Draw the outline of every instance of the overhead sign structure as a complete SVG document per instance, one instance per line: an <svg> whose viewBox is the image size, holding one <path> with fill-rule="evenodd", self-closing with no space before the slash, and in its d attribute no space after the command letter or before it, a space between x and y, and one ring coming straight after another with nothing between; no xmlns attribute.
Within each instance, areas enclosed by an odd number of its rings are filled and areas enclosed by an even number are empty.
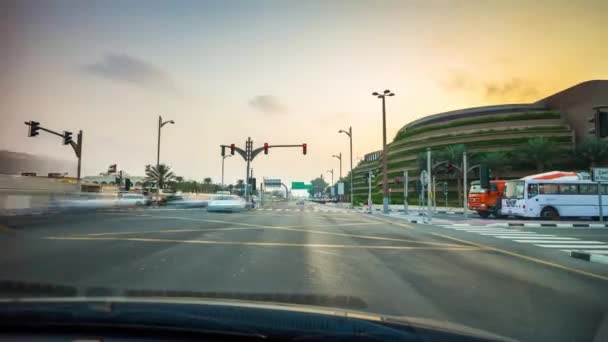
<svg viewBox="0 0 608 342"><path fill-rule="evenodd" d="M592 169L593 181L600 182L608 182L608 168L594 168Z"/></svg>
<svg viewBox="0 0 608 342"><path fill-rule="evenodd" d="M339 182L338 185L338 195L344 195L344 182Z"/></svg>
<svg viewBox="0 0 608 342"><path fill-rule="evenodd" d="M280 179L273 179L265 178L264 181L264 185L267 186L271 186L269 187L276 186L281 186L282 183Z"/></svg>

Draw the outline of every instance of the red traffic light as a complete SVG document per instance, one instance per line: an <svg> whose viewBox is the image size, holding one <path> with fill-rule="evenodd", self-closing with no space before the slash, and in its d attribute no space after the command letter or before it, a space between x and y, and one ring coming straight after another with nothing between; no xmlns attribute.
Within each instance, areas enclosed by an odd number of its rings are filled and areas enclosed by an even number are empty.
<svg viewBox="0 0 608 342"><path fill-rule="evenodd" d="M235 144L231 144L230 146L231 154L234 155L235 153Z"/></svg>
<svg viewBox="0 0 608 342"><path fill-rule="evenodd" d="M264 143L264 154L268 154L269 143L268 145L268 143Z"/></svg>
<svg viewBox="0 0 608 342"><path fill-rule="evenodd" d="M448 170L451 170L453 166L452 163L447 163L447 166Z"/></svg>
<svg viewBox="0 0 608 342"><path fill-rule="evenodd" d="M303 153L305 156L307 153L307 145L305 142L303 145L302 143Z"/></svg>

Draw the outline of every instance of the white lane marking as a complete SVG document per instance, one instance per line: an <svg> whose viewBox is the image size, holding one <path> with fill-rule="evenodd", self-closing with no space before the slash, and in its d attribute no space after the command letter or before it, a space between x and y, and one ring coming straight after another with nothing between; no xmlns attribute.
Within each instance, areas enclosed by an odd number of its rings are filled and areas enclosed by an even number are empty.
<svg viewBox="0 0 608 342"><path fill-rule="evenodd" d="M514 239L516 239L524 241L541 240L552 241L558 242L566 240L573 241L578 241L578 239L565 237L541 237L533 236L535 237L529 236L531 237L514 237ZM501 237L499 238L503 238L505 237Z"/></svg>
<svg viewBox="0 0 608 342"><path fill-rule="evenodd" d="M516 233L512 232L508 233L509 232L498 232L494 233L490 232L481 232L479 233L480 235L491 236L537 236L537 234L532 232L520 232Z"/></svg>
<svg viewBox="0 0 608 342"><path fill-rule="evenodd" d="M580 249L599 248L604 249L608 249L608 245L605 245L581 244L577 242L576 244L564 244L560 245L542 244L535 244L535 246L538 246L548 248L566 248L573 249L571 248Z"/></svg>
<svg viewBox="0 0 608 342"><path fill-rule="evenodd" d="M595 254L608 254L608 250L585 250L586 253ZM561 250L569 253L573 251L579 251L577 250L572 250L564 249L566 250Z"/></svg>
<svg viewBox="0 0 608 342"><path fill-rule="evenodd" d="M513 241L521 243L578 243L581 241L574 241L554 240L544 240L546 239L540 240L524 240L516 239L518 240L513 240Z"/></svg>
<svg viewBox="0 0 608 342"><path fill-rule="evenodd" d="M541 239L539 238L546 239L573 239L571 238L566 238L556 237L552 235L523 235L525 234L517 235L510 234L508 235L503 235L495 236L496 238L507 239L513 239L517 238L526 239Z"/></svg>

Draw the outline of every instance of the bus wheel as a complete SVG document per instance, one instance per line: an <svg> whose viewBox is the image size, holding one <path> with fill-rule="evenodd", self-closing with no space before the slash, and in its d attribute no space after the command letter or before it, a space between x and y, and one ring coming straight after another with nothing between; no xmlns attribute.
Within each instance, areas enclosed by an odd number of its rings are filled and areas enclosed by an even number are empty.
<svg viewBox="0 0 608 342"><path fill-rule="evenodd" d="M545 207L541 212L541 218L552 220L558 220L559 218L559 214L556 209L555 209L551 207Z"/></svg>
<svg viewBox="0 0 608 342"><path fill-rule="evenodd" d="M478 211L478 215L482 218L488 218L489 216L489 212L487 211Z"/></svg>

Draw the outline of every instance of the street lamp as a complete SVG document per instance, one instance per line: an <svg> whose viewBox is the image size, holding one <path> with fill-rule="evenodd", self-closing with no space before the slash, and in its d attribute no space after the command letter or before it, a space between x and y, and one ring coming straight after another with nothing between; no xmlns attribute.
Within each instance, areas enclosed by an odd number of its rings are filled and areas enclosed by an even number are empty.
<svg viewBox="0 0 608 342"><path fill-rule="evenodd" d="M231 156L233 155L230 154L222 156L222 175L221 180L222 190L224 187L224 160L229 157L233 157Z"/></svg>
<svg viewBox="0 0 608 342"><path fill-rule="evenodd" d="M388 185L387 164L388 158L387 154L386 131L386 115L385 96L392 96L396 95L389 90L385 90L382 94L375 92L371 94L381 99L382 99L382 107L383 129L383 147L382 158L383 180L383 212L388 214L389 208L389 192Z"/></svg>
<svg viewBox="0 0 608 342"><path fill-rule="evenodd" d="M159 173L160 155L160 149L161 133L161 129L164 125L169 124L174 124L176 123L172 120L164 121L162 120L162 116L159 115L158 128L158 135L157 156L157 161L156 165L157 173ZM160 187L158 183L157 185L157 192L159 195L160 191Z"/></svg>
<svg viewBox="0 0 608 342"><path fill-rule="evenodd" d="M333 179L334 174L334 170L332 169L330 170L328 170L327 173L331 173L331 186L335 185L334 184L334 177Z"/></svg>
<svg viewBox="0 0 608 342"><path fill-rule="evenodd" d="M350 126L348 131L343 130L339 130L339 133L344 133L349 137L350 145L350 192L351 206L354 206L353 191L353 172L352 167L353 169L352 148L352 126Z"/></svg>
<svg viewBox="0 0 608 342"><path fill-rule="evenodd" d="M340 175L339 179L343 178L342 177L342 156L341 152L337 155L332 155L333 158L337 158L340 162L340 166L339 177Z"/></svg>

